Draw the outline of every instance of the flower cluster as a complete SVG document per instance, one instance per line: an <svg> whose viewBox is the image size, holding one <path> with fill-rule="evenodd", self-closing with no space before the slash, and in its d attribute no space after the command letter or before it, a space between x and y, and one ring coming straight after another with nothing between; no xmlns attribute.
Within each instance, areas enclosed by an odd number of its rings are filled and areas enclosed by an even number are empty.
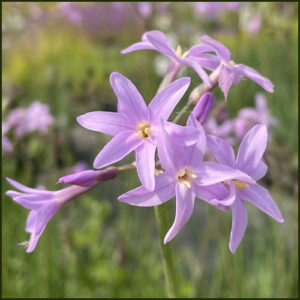
<svg viewBox="0 0 300 300"><path fill-rule="evenodd" d="M175 80L182 66L192 67L203 80L201 88L210 89L219 85L226 99L231 85L236 84L244 77L250 78L269 92L273 92L273 83L253 69L244 65L234 63L231 59L230 51L219 42L206 35L202 36L199 44L182 53L180 46L174 51L165 35L158 31L151 31L144 34L141 41L122 51L123 54L142 49L156 50L170 59L170 64L165 77L157 93L147 106L141 94L130 80L118 72L113 72L110 76L110 83L118 101L117 112L97 111L85 113L77 118L78 123L85 128L112 136L111 141L106 144L96 157L93 164L94 168L103 168L119 161L131 152L135 151L135 161L130 168L125 166L109 168L101 171L88 170L63 177L59 181L72 186L55 192L30 189L10 179L7 180L23 193L8 190L7 194L15 201L31 211L28 218L26 229L31 235L28 252L33 250L47 223L61 205L96 186L100 182L114 178L118 171L136 168L138 176L141 182L140 186L119 196L117 200L136 206L157 206L176 196L176 213L173 225L165 235L164 243L171 241L188 221L193 211L195 199L198 198L223 211L232 210L232 226L229 245L231 252L235 252L245 232L247 224L247 214L245 202L249 202L279 222L284 222L278 207L267 190L257 182L266 174L267 168L263 158L267 143L267 125L259 124L251 127L243 137L236 157L232 147L225 139L207 133L202 125L206 122L214 103L213 95L209 92L195 98L197 93L193 92L188 104L197 103L187 120L185 127L169 120L170 115L189 87L191 79L186 77ZM261 102L260 110L265 111ZM211 71L209 76L204 69Z"/></svg>

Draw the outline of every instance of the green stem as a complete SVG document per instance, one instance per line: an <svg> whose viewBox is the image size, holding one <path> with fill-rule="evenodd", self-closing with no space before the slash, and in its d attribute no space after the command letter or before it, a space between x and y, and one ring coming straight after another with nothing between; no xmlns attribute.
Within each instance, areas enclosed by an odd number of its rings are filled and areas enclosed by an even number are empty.
<svg viewBox="0 0 300 300"><path fill-rule="evenodd" d="M159 206L154 206L157 225L160 238L161 253L163 260L163 264L164 272L166 283L167 294L169 298L175 298L176 293L175 286L175 275L172 258L171 244L169 242L168 244L164 244L164 236L167 230L167 220L165 210L165 206L161 205Z"/></svg>

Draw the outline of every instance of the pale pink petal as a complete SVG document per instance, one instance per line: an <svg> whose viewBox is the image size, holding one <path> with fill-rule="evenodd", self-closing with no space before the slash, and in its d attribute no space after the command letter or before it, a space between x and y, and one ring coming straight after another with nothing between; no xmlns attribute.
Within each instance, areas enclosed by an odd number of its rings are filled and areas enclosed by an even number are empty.
<svg viewBox="0 0 300 300"><path fill-rule="evenodd" d="M135 150L136 154L136 158L137 172L143 186L147 189L151 191L153 191L155 186L155 180L154 176L155 168L155 157L156 145L150 142L146 141L142 144Z"/></svg>
<svg viewBox="0 0 300 300"><path fill-rule="evenodd" d="M194 193L191 189L180 183L176 184L176 213L174 222L172 226L167 233L164 239L164 244L165 244L172 240L186 223L189 219L193 211L194 205L195 194Z"/></svg>
<svg viewBox="0 0 300 300"><path fill-rule="evenodd" d="M230 59L231 55L229 50L221 43L213 39L207 35L204 35L199 39L203 42L211 46L215 51L220 58L221 59L226 63L230 61Z"/></svg>
<svg viewBox="0 0 300 300"><path fill-rule="evenodd" d="M224 94L225 100L227 100L229 90L234 80L234 73L227 67L223 65L222 64L220 71L220 73L218 81L219 86L223 92Z"/></svg>
<svg viewBox="0 0 300 300"><path fill-rule="evenodd" d="M223 139L220 138L215 136L209 135L207 135L207 145L209 149L213 154L217 161L222 164L226 165L230 167L234 167L235 165L235 156L234 151L231 145Z"/></svg>
<svg viewBox="0 0 300 300"><path fill-rule="evenodd" d="M125 157L125 156L138 147L144 142L137 134L130 131L123 131L115 136L111 141L107 143L97 156L93 164L94 168L101 168L108 165L118 161Z"/></svg>
<svg viewBox="0 0 300 300"><path fill-rule="evenodd" d="M188 88L190 83L190 78L185 77L180 79L179 79L169 85L163 89L153 98L148 107L151 114L151 118L155 123L155 119L159 123L161 119L167 120L171 114L175 107L182 97Z"/></svg>
<svg viewBox="0 0 300 300"><path fill-rule="evenodd" d="M251 130L249 130L241 142L237 156L236 165L237 168L247 173L247 174L253 171L258 165L265 151L267 144L267 129L266 125L261 124L253 126Z"/></svg>
<svg viewBox="0 0 300 300"><path fill-rule="evenodd" d="M252 169L248 174L250 176L256 181L260 180L263 176L264 177L267 172L268 168L266 164L262 161L260 161L257 166L257 167Z"/></svg>
<svg viewBox="0 0 300 300"><path fill-rule="evenodd" d="M148 109L141 95L137 89L131 81L121 74L116 72L113 72L110 77L110 82L113 89L118 99L118 108L120 113L124 113L128 119L128 123L135 124L138 122L144 122L149 120L149 116Z"/></svg>
<svg viewBox="0 0 300 300"><path fill-rule="evenodd" d="M247 201L259 208L262 211L277 221L281 223L285 221L284 220L278 207L273 199L267 189L258 184L253 184L255 185L250 185L250 187L248 188L244 188L239 191L239 197L243 200Z"/></svg>
<svg viewBox="0 0 300 300"><path fill-rule="evenodd" d="M118 197L118 200L135 206L152 206L159 205L165 202L174 197L175 193L175 183L174 178L170 177L165 174L159 174L155 179L155 190L151 191L147 190L143 185L126 193Z"/></svg>
<svg viewBox="0 0 300 300"><path fill-rule="evenodd" d="M229 247L231 252L234 253L239 245L243 237L247 227L247 211L244 202L242 201L237 197L235 202L231 205L232 211L232 225L230 237Z"/></svg>
<svg viewBox="0 0 300 300"><path fill-rule="evenodd" d="M239 170L220 164L214 162L206 161L208 162L203 162L200 168L199 167L197 171L194 172L197 174L198 178L195 180L197 184L205 186L208 185L224 181L235 179L239 180L244 182L252 184L256 182L253 179L243 172Z"/></svg>
<svg viewBox="0 0 300 300"><path fill-rule="evenodd" d="M94 112L90 112L83 115L77 117L77 122L82 126L87 129L95 131L114 136L124 130L132 129L133 128L126 118L124 118L121 114L113 112L96 111Z"/></svg>

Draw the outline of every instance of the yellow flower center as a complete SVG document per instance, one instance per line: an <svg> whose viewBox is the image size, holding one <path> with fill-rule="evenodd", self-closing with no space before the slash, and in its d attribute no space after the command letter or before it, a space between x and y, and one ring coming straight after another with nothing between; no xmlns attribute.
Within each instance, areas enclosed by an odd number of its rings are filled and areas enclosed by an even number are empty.
<svg viewBox="0 0 300 300"><path fill-rule="evenodd" d="M137 134L143 139L148 139L146 138L150 137L151 133L151 125L147 122L143 122L145 123L140 123L138 126L137 130Z"/></svg>
<svg viewBox="0 0 300 300"><path fill-rule="evenodd" d="M234 183L236 188L238 189L243 188L248 188L249 186L249 185L241 181L237 180L233 180Z"/></svg>
<svg viewBox="0 0 300 300"><path fill-rule="evenodd" d="M187 169L182 169L178 172L177 176L177 180L181 183L185 184L188 188L191 188L191 183L193 180L193 179L197 178L197 175L192 172L191 170Z"/></svg>

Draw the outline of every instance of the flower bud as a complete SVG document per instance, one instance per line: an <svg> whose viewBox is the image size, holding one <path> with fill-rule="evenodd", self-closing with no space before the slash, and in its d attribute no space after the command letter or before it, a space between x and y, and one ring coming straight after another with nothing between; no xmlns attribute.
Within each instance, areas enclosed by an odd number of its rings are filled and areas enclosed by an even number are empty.
<svg viewBox="0 0 300 300"><path fill-rule="evenodd" d="M214 97L212 93L208 92L204 94L203 94L199 101L197 103L195 107L192 112L193 116L202 124L204 124L206 121L213 106L214 101Z"/></svg>
<svg viewBox="0 0 300 300"><path fill-rule="evenodd" d="M92 170L88 170L64 176L59 179L59 182L62 183L77 185L82 186L92 186L100 182L109 180L115 178L117 174L117 169L112 167L105 170L97 171Z"/></svg>

